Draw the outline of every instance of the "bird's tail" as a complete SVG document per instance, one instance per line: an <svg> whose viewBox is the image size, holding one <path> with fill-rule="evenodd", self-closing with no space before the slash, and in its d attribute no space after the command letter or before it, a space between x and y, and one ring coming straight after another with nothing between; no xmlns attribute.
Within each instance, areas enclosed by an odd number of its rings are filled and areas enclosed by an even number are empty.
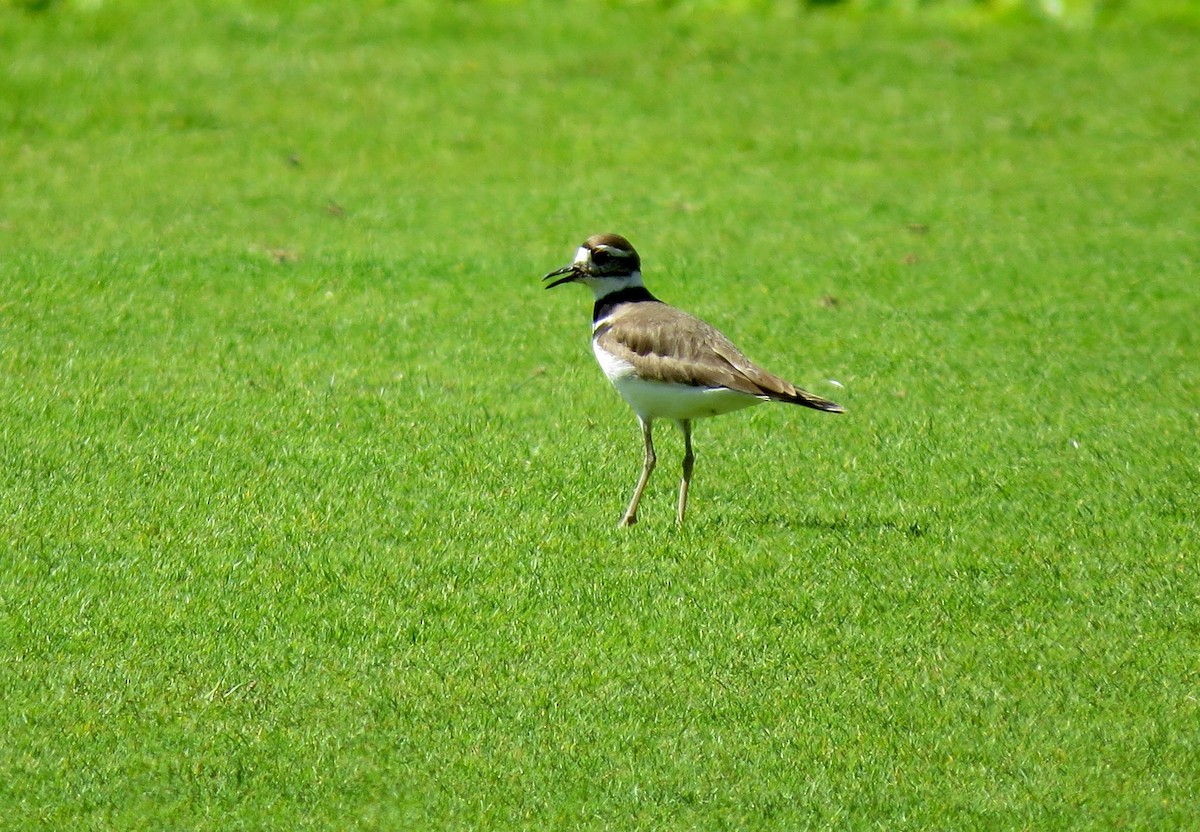
<svg viewBox="0 0 1200 832"><path fill-rule="evenodd" d="M770 396L775 400L795 404L830 413L845 413L845 408L832 401L797 388L794 388L786 393L774 393Z"/></svg>
<svg viewBox="0 0 1200 832"><path fill-rule="evenodd" d="M744 379L759 390L764 397L771 400L799 405L826 412L837 413L846 412L843 407L832 401L808 392L781 378L752 365L736 367Z"/></svg>

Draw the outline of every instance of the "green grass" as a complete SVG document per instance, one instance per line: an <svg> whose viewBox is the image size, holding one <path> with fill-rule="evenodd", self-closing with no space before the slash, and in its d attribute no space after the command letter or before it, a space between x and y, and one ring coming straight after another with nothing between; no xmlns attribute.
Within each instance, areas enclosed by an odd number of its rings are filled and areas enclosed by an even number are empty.
<svg viewBox="0 0 1200 832"><path fill-rule="evenodd" d="M80 829L714 828L1189 829L1200 814L1200 520L1199 58L1194 21L1144 22L1131 13L1088 31L911 16L686 14L678 8L513 5L313 6L107 2L0 11L0 718L0 827ZM700 424L689 526L672 526L679 437L661 429L660 464L635 529L614 530L642 461L637 425L591 361L584 291L539 286L590 232L626 233L641 250L652 290L721 326L758 361L850 409L842 418L772 406Z"/></svg>

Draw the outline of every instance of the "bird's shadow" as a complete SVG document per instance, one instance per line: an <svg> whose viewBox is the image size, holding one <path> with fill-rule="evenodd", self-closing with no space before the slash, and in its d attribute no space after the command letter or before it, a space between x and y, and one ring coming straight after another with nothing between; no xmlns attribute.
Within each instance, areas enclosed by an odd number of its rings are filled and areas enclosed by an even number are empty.
<svg viewBox="0 0 1200 832"><path fill-rule="evenodd" d="M802 529L829 532L848 537L870 534L896 534L912 539L922 538L936 531L930 524L928 518L904 517L882 517L871 515L851 516L847 515L830 515L813 512L788 513L777 511L749 511L739 520L748 525L762 528L766 527L796 531Z"/></svg>

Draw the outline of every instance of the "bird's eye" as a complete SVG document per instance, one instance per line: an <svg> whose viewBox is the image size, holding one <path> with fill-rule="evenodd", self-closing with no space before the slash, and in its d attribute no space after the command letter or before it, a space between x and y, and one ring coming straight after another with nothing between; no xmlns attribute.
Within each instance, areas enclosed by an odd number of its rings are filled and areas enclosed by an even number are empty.
<svg viewBox="0 0 1200 832"><path fill-rule="evenodd" d="M609 252L603 249L599 249L592 252L592 256L591 257L593 264L603 267L611 262L612 256Z"/></svg>

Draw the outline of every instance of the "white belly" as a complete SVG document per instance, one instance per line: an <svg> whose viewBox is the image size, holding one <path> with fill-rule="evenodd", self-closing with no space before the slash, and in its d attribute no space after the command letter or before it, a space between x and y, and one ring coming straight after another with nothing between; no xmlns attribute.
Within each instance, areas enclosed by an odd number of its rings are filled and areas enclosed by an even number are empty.
<svg viewBox="0 0 1200 832"><path fill-rule="evenodd" d="M631 364L595 347L594 352L599 364L618 392L642 419L665 418L675 420L688 420L718 415L761 403L766 399L725 388L710 388L679 384L646 381L636 377Z"/></svg>
<svg viewBox="0 0 1200 832"><path fill-rule="evenodd" d="M631 375L612 380L615 388L642 419L663 418L677 420L687 420L714 416L762 403L765 399L725 388L710 388L645 381Z"/></svg>

